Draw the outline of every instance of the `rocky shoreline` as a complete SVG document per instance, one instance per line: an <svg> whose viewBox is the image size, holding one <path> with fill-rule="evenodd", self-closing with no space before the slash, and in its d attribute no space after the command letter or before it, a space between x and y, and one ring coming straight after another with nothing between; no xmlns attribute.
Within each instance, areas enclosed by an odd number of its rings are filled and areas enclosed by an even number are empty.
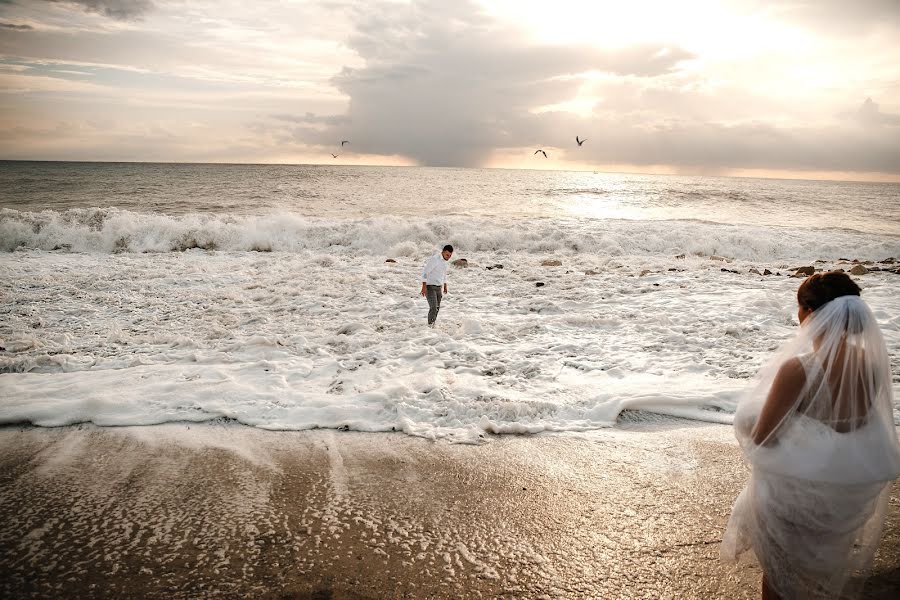
<svg viewBox="0 0 900 600"><path fill-rule="evenodd" d="M900 275L900 260L892 257L878 261L840 258L836 261L816 260L813 265L808 265L792 267L785 264L764 266L752 266L743 271L732 268L722 267L719 271L736 274L744 273L761 276L788 276L798 278L804 278L819 272L831 271L846 272L854 276L858 276L881 272ZM565 267L564 261L558 257L541 260L540 266L550 268ZM692 255L697 258L707 258L711 261L732 264L736 259L718 255ZM480 266L465 258L457 258L450 263L457 268L467 268ZM505 266L499 262L482 267L487 270L502 270ZM655 272L652 269L641 269L638 274L640 278ZM584 275L600 275L601 271L594 269L583 270ZM687 256L683 253L672 257L677 260L686 260ZM397 264L397 259L388 257L385 261L386 264ZM669 267L665 271L674 272L685 270L677 267ZM567 274L575 271L567 270Z"/></svg>

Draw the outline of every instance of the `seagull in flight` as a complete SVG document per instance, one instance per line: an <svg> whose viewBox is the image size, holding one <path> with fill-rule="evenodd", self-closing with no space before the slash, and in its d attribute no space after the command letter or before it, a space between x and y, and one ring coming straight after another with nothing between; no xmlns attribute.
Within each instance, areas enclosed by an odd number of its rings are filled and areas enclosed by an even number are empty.
<svg viewBox="0 0 900 600"><path fill-rule="evenodd" d="M582 146L585 141L587 141L587 139L579 139L579 136L576 136L576 141L579 147Z"/></svg>
<svg viewBox="0 0 900 600"><path fill-rule="evenodd" d="M345 144L349 143L349 140L342 140L341 143L342 148Z"/></svg>
<svg viewBox="0 0 900 600"><path fill-rule="evenodd" d="M545 151L541 149L539 149L535 151L534 154L535 155L539 153L543 154L544 157L547 158L547 155Z"/></svg>
<svg viewBox="0 0 900 600"><path fill-rule="evenodd" d="M338 158L339 155L337 155L333 153L330 155L334 156L332 157L336 159L337 158Z"/></svg>

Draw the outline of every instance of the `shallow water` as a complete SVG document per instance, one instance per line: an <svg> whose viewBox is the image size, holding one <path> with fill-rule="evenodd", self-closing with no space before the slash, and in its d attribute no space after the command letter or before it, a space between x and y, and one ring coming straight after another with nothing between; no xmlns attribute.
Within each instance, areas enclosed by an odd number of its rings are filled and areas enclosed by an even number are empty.
<svg viewBox="0 0 900 600"><path fill-rule="evenodd" d="M728 423L737 398L759 366L795 329L794 293L800 280L786 277L799 264L849 268L840 258L877 261L900 256L898 185L475 170L186 165L114 165L2 163L2 179L20 181L0 195L0 422L134 424L227 417L269 429L345 428L477 442L487 434L583 430L613 425L621 410L639 410ZM894 361L895 392L900 384L900 276L881 271L857 278L883 329ZM425 328L426 301L417 295L420 264L441 244L451 242L471 266L453 269L436 330ZM549 258L561 260L560 268L540 265ZM773 270L769 277L750 273L750 268Z"/></svg>

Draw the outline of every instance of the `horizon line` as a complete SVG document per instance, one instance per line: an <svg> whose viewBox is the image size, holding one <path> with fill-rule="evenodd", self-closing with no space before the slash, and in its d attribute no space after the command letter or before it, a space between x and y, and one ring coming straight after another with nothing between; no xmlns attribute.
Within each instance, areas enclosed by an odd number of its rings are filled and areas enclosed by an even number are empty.
<svg viewBox="0 0 900 600"><path fill-rule="evenodd" d="M897 179L843 179L824 177L820 178L784 175L704 173L673 173L642 171L563 168L559 169L500 166L447 166L425 165L401 165L330 163L276 162L238 162L192 161L128 160L100 160L80 159L76 160L0 158L0 162L41 163L127 164L191 165L230 166L269 166L375 168L402 168L496 170L546 172L546 171L619 175L653 176L662 177L700 177L742 179L756 179L794 181L810 181L844 183L859 183L900 184L900 174L883 173L883 175Z"/></svg>

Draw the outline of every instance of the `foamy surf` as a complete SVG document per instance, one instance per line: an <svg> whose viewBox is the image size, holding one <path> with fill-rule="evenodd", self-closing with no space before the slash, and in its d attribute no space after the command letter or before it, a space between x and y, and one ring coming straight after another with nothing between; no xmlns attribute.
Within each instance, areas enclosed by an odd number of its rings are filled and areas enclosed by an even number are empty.
<svg viewBox="0 0 900 600"><path fill-rule="evenodd" d="M893 270L900 255L900 188L895 185L588 173L455 169L232 165L0 163L0 259L0 422L51 426L82 422L117 425L232 419L257 428L395 430L430 438L476 443L494 434L585 431L640 417L729 422L736 401L760 365L796 328L793 267L851 268L850 258ZM427 303L418 294L421 263L440 245L450 242L470 267L453 269L436 330L425 328ZM900 356L900 278L885 269L858 278L894 357ZM900 363L894 362L895 385L900 385Z"/></svg>
<svg viewBox="0 0 900 600"><path fill-rule="evenodd" d="M169 422L201 422L224 418L262 429L291 430L326 428L373 432L399 431L416 436L477 444L488 434L526 434L550 431L582 431L613 426L622 410L642 410L659 414L722 423L730 423L730 413L711 410L715 406L731 412L736 390L723 390L702 379L654 377L619 390L604 385L603 377L589 379L602 393L556 400L536 400L527 392L505 389L451 371L429 390L429 382L436 374L405 375L361 393L355 385L350 392L336 394L316 381L317 376L297 377L292 370L305 368L287 363L275 367L268 361L239 364L162 365L57 374L52 377L36 373L7 375L6 391L11 397L0 409L1 423L24 423L52 427L87 422L102 426L154 425ZM674 390L668 394L652 391L661 387Z"/></svg>
<svg viewBox="0 0 900 600"><path fill-rule="evenodd" d="M160 253L195 249L234 252L318 252L327 254L326 261L342 256L373 254L396 257L418 257L438 240L448 240L467 252L590 255L617 257L639 256L716 255L756 262L835 260L846 257L879 260L900 254L900 237L846 230L785 226L728 225L696 220L642 220L560 217L552 219L510 218L381 216L355 219L312 217L289 212L258 215L196 213L176 216L135 212L111 208L91 208L33 212L2 208L0 212L0 251L32 250L111 253Z"/></svg>
<svg viewBox="0 0 900 600"><path fill-rule="evenodd" d="M753 263L736 259L727 263L704 256L633 256L618 258L596 254L460 251L471 266L453 269L436 330L425 327L426 304L417 294L422 256L397 256L395 264L372 252L341 249L266 253L192 251L162 254L19 251L2 257L5 318L0 359L0 422L56 426L85 422L112 427L229 418L257 428L288 430L320 428L391 432L475 444L494 434L582 431L613 426L624 410L720 423L729 423L736 402L760 364L796 328L794 298L798 279L748 273ZM894 273L873 273L860 279L894 356L900 355L900 304ZM541 266L551 255L562 259L561 267Z"/></svg>

